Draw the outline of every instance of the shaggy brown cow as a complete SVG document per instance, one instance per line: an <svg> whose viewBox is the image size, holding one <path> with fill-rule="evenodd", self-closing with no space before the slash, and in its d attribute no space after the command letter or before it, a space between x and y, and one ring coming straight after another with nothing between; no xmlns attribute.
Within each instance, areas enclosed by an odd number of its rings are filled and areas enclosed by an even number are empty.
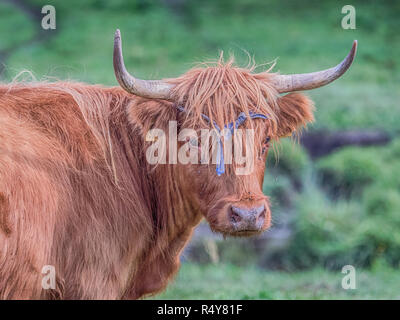
<svg viewBox="0 0 400 320"><path fill-rule="evenodd" d="M63 82L51 83L8 84L0 86L0 298L5 299L133 299L161 291L179 268L179 256L194 228L204 216L214 231L233 236L258 234L270 226L270 213L267 197L261 192L268 146L267 137L273 141L292 133L313 119L312 102L302 94L292 93L281 97L279 93L317 88L334 80L345 72L355 56L356 42L347 58L335 68L309 74L281 75L266 72L255 74L252 70L235 67L231 62L225 63L221 60L213 66L193 69L179 78L162 81L147 81L136 79L127 73L123 64L119 31L115 36L114 65L117 78L124 89ZM210 127L201 115L206 115L221 127L237 118L240 113L258 112L267 115L268 119L249 120L242 126L256 131L255 171L250 175L235 175L228 165L225 174L217 177L214 164L206 165L162 164L154 166L146 162L145 151L148 145L144 138L150 128L168 129L169 120L176 120L180 127ZM43 269L46 265L55 266L56 289L42 289ZM176 105L183 106L187 112L178 111Z"/></svg>

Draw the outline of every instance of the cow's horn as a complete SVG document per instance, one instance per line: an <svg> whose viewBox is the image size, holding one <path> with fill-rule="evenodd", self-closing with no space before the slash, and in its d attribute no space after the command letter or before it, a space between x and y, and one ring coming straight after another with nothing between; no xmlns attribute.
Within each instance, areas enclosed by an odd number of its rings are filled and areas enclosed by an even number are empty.
<svg viewBox="0 0 400 320"><path fill-rule="evenodd" d="M336 66L329 69L324 70L311 73L300 74L284 75L277 75L273 77L272 82L277 91L281 93L313 89L326 85L343 75L353 62L356 53L357 45L357 40L354 40L352 48L350 52L347 56L341 63Z"/></svg>
<svg viewBox="0 0 400 320"><path fill-rule="evenodd" d="M173 86L167 83L160 80L144 80L138 79L129 74L126 69L124 63L122 52L121 43L121 38L120 31L118 28L115 33L114 41L114 45L113 62L115 75L121 87L130 93L140 96L148 98L153 98L170 100L170 91Z"/></svg>

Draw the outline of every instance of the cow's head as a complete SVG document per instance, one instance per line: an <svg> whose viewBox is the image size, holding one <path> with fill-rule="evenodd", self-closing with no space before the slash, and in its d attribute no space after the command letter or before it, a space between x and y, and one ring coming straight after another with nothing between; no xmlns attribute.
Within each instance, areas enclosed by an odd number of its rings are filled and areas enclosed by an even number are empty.
<svg viewBox="0 0 400 320"><path fill-rule="evenodd" d="M313 120L313 103L303 94L292 92L317 88L327 84L340 77L350 67L355 55L357 42L355 41L349 55L337 66L326 70L305 74L282 75L268 72L253 73L253 68L239 68L234 66L232 60L226 63L221 60L212 66L192 69L179 78L166 80L142 80L135 78L126 71L122 57L120 33L117 29L114 45L114 67L117 80L126 91L145 98L170 100L178 111L178 135L184 128L191 129L193 137L188 133L187 141L178 141L178 148L183 146L189 156L191 150L197 151L198 164L181 165L187 191L191 193L213 230L229 235L240 236L247 236L259 233L270 227L271 217L268 198L263 194L262 189L266 159L271 143L282 137L291 135L297 130ZM234 124L243 114L246 118L231 133L230 147L223 136L220 140L211 138L209 147L210 156L207 166L200 160L204 141L199 141L202 136L201 129L213 129L217 132L230 124ZM241 149L236 153L244 155L244 163L237 162L235 151ZM221 164L221 157L216 156L221 150L226 164ZM225 159L229 155L232 150L232 161ZM241 129L240 136L237 129Z"/></svg>

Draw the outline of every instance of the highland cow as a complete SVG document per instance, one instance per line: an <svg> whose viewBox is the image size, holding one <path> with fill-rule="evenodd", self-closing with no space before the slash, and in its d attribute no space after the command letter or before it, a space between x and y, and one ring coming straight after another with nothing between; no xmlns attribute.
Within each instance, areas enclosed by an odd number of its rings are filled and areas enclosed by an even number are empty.
<svg viewBox="0 0 400 320"><path fill-rule="evenodd" d="M116 77L122 88L66 82L46 83L14 83L0 85L0 299L135 299L162 291L179 267L179 256L197 224L205 217L212 230L228 236L249 236L259 234L271 226L271 214L268 199L262 191L266 158L271 144L283 137L290 135L313 120L313 103L298 91L318 88L340 77L349 67L355 55L356 41L348 56L337 67L308 74L281 75L267 71L256 74L253 68L238 68L231 60L193 69L178 78L146 81L135 78L126 71L122 58L120 32L116 31L114 47L114 66ZM223 127L235 121L241 113L248 117L241 127L254 130L254 171L248 175L235 175L235 164L227 164L223 174L217 175L214 164L149 164L145 156L149 142L144 138L151 128L160 128L168 132L168 123L176 120L179 130L186 128L197 130L214 126ZM55 267L55 289L42 288L42 268L48 265ZM263 119L251 119L252 113L265 115Z"/></svg>

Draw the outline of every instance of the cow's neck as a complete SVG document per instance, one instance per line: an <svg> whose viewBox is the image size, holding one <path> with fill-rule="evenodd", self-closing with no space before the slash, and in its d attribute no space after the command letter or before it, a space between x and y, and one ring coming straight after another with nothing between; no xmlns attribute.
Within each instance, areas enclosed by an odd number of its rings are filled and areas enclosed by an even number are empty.
<svg viewBox="0 0 400 320"><path fill-rule="evenodd" d="M179 265L179 255L190 238L194 228L200 221L202 216L195 200L190 193L190 186L180 165L164 165L152 166L146 162L144 137L148 128L168 128L168 120L176 120L176 110L157 101L159 108L169 108L170 112L164 111L164 121L160 121L160 111L155 113L151 110L155 102L150 101L140 106L141 99L134 109L128 115L131 128L128 139L122 140L126 149L133 148L134 152L127 152L128 162L134 161L139 164L139 172L132 172L140 182L138 185L145 201L148 216L152 224L152 232L148 246L142 251L141 265L136 267L129 287L123 296L127 298L137 298L143 295L157 292L165 287L169 278L177 272ZM141 275L137 278L134 274Z"/></svg>
<svg viewBox="0 0 400 320"><path fill-rule="evenodd" d="M189 198L184 195L181 184L177 186L169 192L165 189L154 188L154 195L160 205L154 213L154 238L150 247L144 253L143 260L144 262L136 272L138 276L133 279L130 289L124 297L127 298L139 298L145 295L152 294L162 291L167 285L169 280L177 273L180 263L180 254L187 243L190 239L195 226L200 222L202 216L197 206ZM159 179L154 179L155 185L161 185L167 181Z"/></svg>

